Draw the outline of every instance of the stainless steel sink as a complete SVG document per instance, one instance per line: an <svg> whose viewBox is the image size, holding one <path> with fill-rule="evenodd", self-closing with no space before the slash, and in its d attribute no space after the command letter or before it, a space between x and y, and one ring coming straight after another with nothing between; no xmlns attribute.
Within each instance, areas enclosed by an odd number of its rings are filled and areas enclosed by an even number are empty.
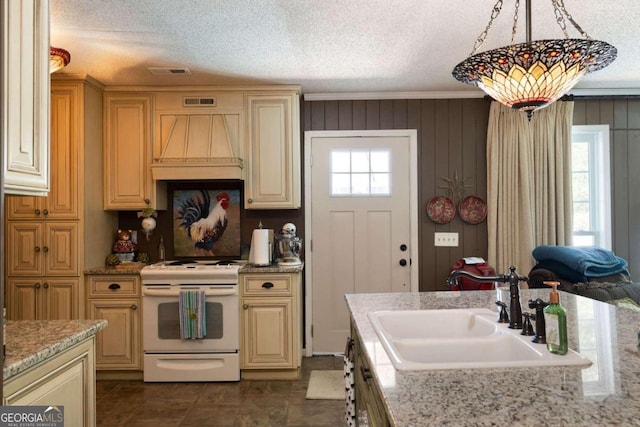
<svg viewBox="0 0 640 427"><path fill-rule="evenodd" d="M591 364L590 360L572 350L566 355L562 356L548 352L545 344L533 344L530 336L520 336L520 330L511 330L504 324L496 323L497 313L487 309L474 309L383 311L370 312L368 316L385 349L396 368L400 370L421 370L520 367L578 365L587 366Z"/></svg>

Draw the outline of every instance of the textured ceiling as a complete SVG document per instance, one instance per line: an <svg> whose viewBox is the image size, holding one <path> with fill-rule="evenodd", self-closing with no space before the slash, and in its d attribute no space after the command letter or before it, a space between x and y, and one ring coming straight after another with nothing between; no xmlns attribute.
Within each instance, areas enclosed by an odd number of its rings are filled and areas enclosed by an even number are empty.
<svg viewBox="0 0 640 427"><path fill-rule="evenodd" d="M301 84L304 93L473 91L477 89L458 82L451 77L453 67L468 56L477 38L488 22L494 0L51 0L51 44L71 51L71 62L61 73L87 73L107 85L216 85L239 84ZM618 48L618 59L606 69L586 75L577 88L625 89L625 93L637 93L640 86L640 1L565 0L566 9L592 38L606 41ZM550 1L534 0L532 20L533 39L562 38L563 34L556 23ZM514 0L505 0L503 10L491 29L481 51L510 44ZM187 67L191 75L152 75L146 67ZM525 41L525 13L523 0L520 9L520 25L515 42ZM572 27L570 37L581 37Z"/></svg>

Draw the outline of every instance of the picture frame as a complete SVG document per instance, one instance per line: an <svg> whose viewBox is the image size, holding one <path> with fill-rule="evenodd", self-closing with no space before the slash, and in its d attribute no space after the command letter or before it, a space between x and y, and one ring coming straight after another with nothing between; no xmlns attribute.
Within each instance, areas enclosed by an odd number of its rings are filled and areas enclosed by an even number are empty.
<svg viewBox="0 0 640 427"><path fill-rule="evenodd" d="M176 258L185 259L239 259L241 255L241 216L243 200L243 188L242 181L226 180L212 180L208 181L186 181L172 184L167 188L171 199L170 208L172 220L173 253Z"/></svg>

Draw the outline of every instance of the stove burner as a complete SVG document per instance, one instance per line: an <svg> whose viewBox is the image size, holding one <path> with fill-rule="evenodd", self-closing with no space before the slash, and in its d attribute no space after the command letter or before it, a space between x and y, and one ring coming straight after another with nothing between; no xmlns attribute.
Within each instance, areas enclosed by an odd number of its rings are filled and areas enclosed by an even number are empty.
<svg viewBox="0 0 640 427"><path fill-rule="evenodd" d="M181 260L178 260L167 263L166 265L171 266L187 265L196 263L196 261L192 261L186 260L188 261Z"/></svg>
<svg viewBox="0 0 640 427"><path fill-rule="evenodd" d="M235 265L240 264L236 261L232 260L221 260L209 265Z"/></svg>

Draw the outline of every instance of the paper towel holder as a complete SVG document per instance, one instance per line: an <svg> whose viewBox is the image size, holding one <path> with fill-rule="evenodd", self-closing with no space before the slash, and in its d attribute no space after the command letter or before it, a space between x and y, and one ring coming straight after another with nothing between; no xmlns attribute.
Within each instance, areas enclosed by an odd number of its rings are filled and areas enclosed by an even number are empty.
<svg viewBox="0 0 640 427"><path fill-rule="evenodd" d="M262 229L262 222L259 223L259 228L253 230L251 244L249 254L249 263L258 267L270 266L272 262L273 242L273 229Z"/></svg>

